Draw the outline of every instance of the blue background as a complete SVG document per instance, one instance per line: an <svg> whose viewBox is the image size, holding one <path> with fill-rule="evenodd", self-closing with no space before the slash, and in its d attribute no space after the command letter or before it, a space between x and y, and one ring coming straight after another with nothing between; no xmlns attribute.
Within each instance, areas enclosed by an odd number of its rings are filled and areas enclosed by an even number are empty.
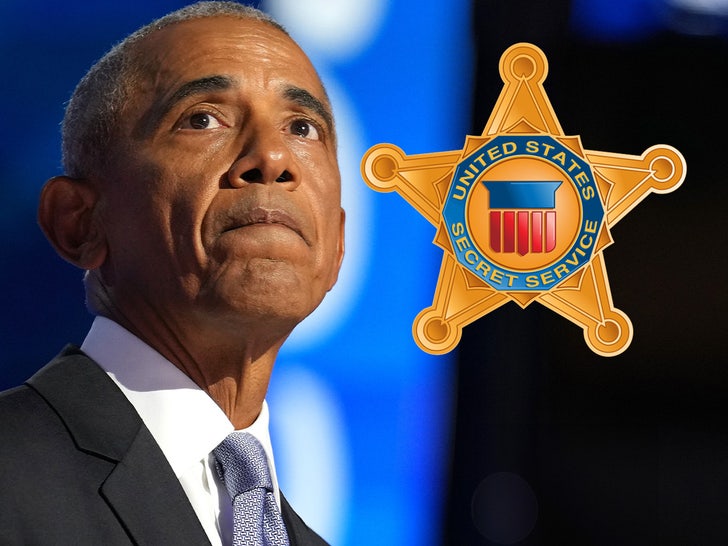
<svg viewBox="0 0 728 546"><path fill-rule="evenodd" d="M431 303L440 256L431 242L435 230L400 198L372 193L359 178L359 159L370 146L383 141L395 142L409 153L459 148L467 131L472 68L466 0L447 3L424 2L415 9L406 2L370 2L367 12L380 5L366 36L342 55L343 46L323 44L305 33L308 25L285 12L285 1L268 6L310 54L332 96L338 126L348 232L347 253L341 281L328 298L331 309L308 319L284 347L274 374L269 395L276 460L282 488L304 519L334 544L427 544L438 537L444 490L454 376L452 357L432 357L418 350L411 336L411 322L419 311ZM0 47L3 79L1 119L6 123L0 144L2 285L0 388L20 383L69 342L80 344L92 319L84 310L81 273L57 257L35 223L37 196L44 180L61 172L59 127L65 102L86 69L116 42L143 24L186 3L173 1L89 2L25 2L5 0L0 7ZM315 487L307 488L307 481L319 479Z"/></svg>

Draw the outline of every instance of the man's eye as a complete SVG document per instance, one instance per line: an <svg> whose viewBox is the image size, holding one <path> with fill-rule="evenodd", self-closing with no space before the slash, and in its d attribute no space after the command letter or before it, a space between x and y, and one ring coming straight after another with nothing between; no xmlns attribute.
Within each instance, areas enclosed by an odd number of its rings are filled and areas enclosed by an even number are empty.
<svg viewBox="0 0 728 546"><path fill-rule="evenodd" d="M183 121L180 127L184 129L196 129L194 130L212 129L222 127L221 122L214 116L208 113L200 112L191 115Z"/></svg>
<svg viewBox="0 0 728 546"><path fill-rule="evenodd" d="M319 140L320 138L319 132L316 126L312 123L306 120L300 119L292 122L290 128L292 134L305 138L315 140Z"/></svg>

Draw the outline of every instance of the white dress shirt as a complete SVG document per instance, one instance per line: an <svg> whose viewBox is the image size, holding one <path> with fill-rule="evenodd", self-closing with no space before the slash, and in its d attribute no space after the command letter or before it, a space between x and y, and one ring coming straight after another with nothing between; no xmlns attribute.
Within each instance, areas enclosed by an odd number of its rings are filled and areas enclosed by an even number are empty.
<svg viewBox="0 0 728 546"><path fill-rule="evenodd" d="M215 471L212 451L234 428L227 416L213 400L183 372L152 348L116 323L103 317L96 317L81 347L82 351L98 363L118 386L134 407L158 444L180 482L213 546L230 545L232 535L232 509L230 497ZM264 400L260 415L252 425L244 430L254 435L261 443L267 455L276 500L280 509L280 497L268 426L268 407Z"/></svg>

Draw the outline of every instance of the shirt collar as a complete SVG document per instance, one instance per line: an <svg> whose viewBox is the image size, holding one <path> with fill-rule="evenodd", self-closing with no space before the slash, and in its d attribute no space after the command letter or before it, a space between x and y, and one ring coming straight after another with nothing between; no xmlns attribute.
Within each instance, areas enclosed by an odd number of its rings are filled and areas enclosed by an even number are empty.
<svg viewBox="0 0 728 546"><path fill-rule="evenodd" d="M135 408L157 442L177 477L206 457L235 428L220 407L197 385L177 367L152 348L118 324L104 317L96 317L88 334L81 347L82 351L98 363L116 383ZM269 460L269 466L274 467L268 424L268 407L264 400L260 414L254 423L245 430L255 436L262 444Z"/></svg>

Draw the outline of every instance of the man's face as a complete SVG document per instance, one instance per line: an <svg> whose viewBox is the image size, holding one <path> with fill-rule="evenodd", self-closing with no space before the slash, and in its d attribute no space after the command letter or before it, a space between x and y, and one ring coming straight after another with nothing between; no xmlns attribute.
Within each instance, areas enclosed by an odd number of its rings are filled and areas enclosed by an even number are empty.
<svg viewBox="0 0 728 546"><path fill-rule="evenodd" d="M109 255L101 271L116 306L133 321L172 321L179 326L222 330L256 326L289 330L318 305L336 280L343 252L343 212L340 206L340 181L330 109L317 73L301 50L282 32L260 21L223 17L187 21L163 29L140 44L145 67L122 117L121 140L126 143L103 179L100 213L108 244Z"/></svg>

